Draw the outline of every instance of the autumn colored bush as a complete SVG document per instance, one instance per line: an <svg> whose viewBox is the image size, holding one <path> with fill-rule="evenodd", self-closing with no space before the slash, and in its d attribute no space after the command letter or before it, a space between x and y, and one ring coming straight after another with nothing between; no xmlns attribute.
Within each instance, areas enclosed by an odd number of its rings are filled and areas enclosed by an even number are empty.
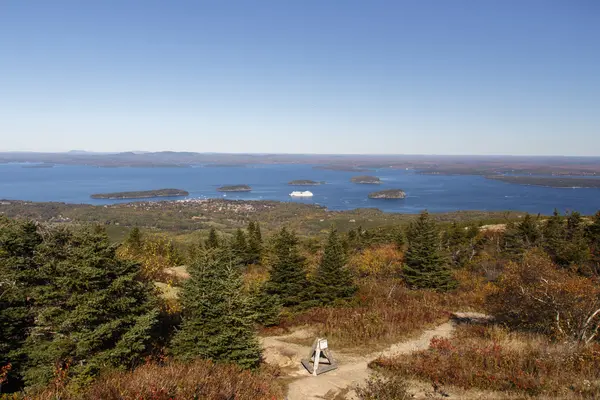
<svg viewBox="0 0 600 400"><path fill-rule="evenodd" d="M380 245L367 248L353 255L350 259L348 263L349 268L354 272L356 276L363 277L399 277L402 270L403 254L393 242L388 244Z"/></svg>
<svg viewBox="0 0 600 400"><path fill-rule="evenodd" d="M181 259L172 240L165 235L146 235L135 240L131 240L131 237L120 246L117 253L119 257L140 263L142 276L149 280L166 282L177 278L164 272L166 268L175 267L180 264Z"/></svg>
<svg viewBox="0 0 600 400"><path fill-rule="evenodd" d="M393 375L389 377L384 377L380 375L375 375L370 377L365 384L354 389L359 400L406 400L414 398L408 389L408 385L405 379L398 375Z"/></svg>
<svg viewBox="0 0 600 400"><path fill-rule="evenodd" d="M284 328L307 325L317 330L319 335L327 336L333 346L355 347L367 343L373 348L393 343L427 327L447 319L450 311L454 311L460 298L452 294L442 294L429 291L415 291L407 289L401 280L369 280L360 280L358 292L353 303L346 306L313 308L299 313L289 315L280 326Z"/></svg>
<svg viewBox="0 0 600 400"><path fill-rule="evenodd" d="M53 399L74 400L185 400L192 399L215 400L275 400L284 398L283 388L274 381L278 371L271 369L261 369L255 372L243 371L234 365L217 364L204 360L198 360L191 363L168 362L163 365L152 363L145 364L131 372L116 371L102 376L93 384L81 393L74 393L50 387L45 391L34 396L24 398L28 400L49 400Z"/></svg>
<svg viewBox="0 0 600 400"><path fill-rule="evenodd" d="M509 263L497 283L497 289L487 297L487 308L492 315L496 316L497 320L512 327L547 334L559 339L564 339L589 343L597 338L600 321L600 286L593 280L553 264L549 257L537 249L525 254L522 261Z"/></svg>
<svg viewBox="0 0 600 400"><path fill-rule="evenodd" d="M576 346L555 343L543 336L510 332L503 328L462 326L457 331L453 339L433 338L429 349L406 356L389 359L379 359L372 362L371 366L397 375L414 377L431 381L435 384L459 386L464 389L477 388L487 390L520 392L529 395L543 394L547 396L575 398L598 398L600 394L600 345Z"/></svg>

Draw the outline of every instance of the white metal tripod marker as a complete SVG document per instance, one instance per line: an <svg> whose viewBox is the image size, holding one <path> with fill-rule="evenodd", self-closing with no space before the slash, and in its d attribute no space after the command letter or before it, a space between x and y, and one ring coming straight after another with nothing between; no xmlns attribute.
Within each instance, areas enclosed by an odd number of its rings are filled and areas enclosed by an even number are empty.
<svg viewBox="0 0 600 400"><path fill-rule="evenodd" d="M317 338L314 342L310 353L308 359L303 359L302 362L303 366L314 376L333 370L337 368L337 363L334 359L328 347L327 339L323 338ZM326 361L320 361L323 357Z"/></svg>

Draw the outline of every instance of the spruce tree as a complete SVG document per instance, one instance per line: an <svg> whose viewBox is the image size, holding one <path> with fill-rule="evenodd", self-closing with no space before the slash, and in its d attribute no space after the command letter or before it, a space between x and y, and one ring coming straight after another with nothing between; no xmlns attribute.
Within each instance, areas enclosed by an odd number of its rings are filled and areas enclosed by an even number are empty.
<svg viewBox="0 0 600 400"><path fill-rule="evenodd" d="M420 214L418 219L410 224L408 232L408 248L405 254L405 264L403 270L404 279L411 288L419 288L441 290L448 290L455 287L456 283L440 251L440 237L435 222L430 218L428 213L425 211Z"/></svg>
<svg viewBox="0 0 600 400"><path fill-rule="evenodd" d="M262 255L263 247L262 236L259 223L257 222L250 221L248 225L248 239L247 243L248 255L248 264L256 264L260 262Z"/></svg>
<svg viewBox="0 0 600 400"><path fill-rule="evenodd" d="M220 246L220 241L216 231L215 228L211 228L207 239L205 243L205 247L208 249L214 249Z"/></svg>
<svg viewBox="0 0 600 400"><path fill-rule="evenodd" d="M467 235L467 231L455 222L453 222L449 229L444 234L444 240L446 249L450 257L452 262L455 266L459 266L465 263L466 252L466 248L469 242Z"/></svg>
<svg viewBox="0 0 600 400"><path fill-rule="evenodd" d="M249 264L249 254L248 247L246 239L246 236L242 230L239 227L236 231L235 235L231 244L232 250L235 256L239 259L241 263L245 264Z"/></svg>
<svg viewBox="0 0 600 400"><path fill-rule="evenodd" d="M165 257L168 264L168 265L173 266L177 266L181 264L183 260L173 241L169 240L166 245L165 253Z"/></svg>
<svg viewBox="0 0 600 400"><path fill-rule="evenodd" d="M138 227L134 227L129 233L129 234L125 242L127 245L134 253L139 252L142 250L142 236L139 228Z"/></svg>
<svg viewBox="0 0 600 400"><path fill-rule="evenodd" d="M556 263L558 257L562 250L564 245L565 235L566 235L563 220L557 209L555 209L552 216L545 221L542 231L543 237L543 246L545 250Z"/></svg>
<svg viewBox="0 0 600 400"><path fill-rule="evenodd" d="M592 224L588 226L587 232L587 236L590 247L591 253L591 258L594 265L594 269L596 274L600 274L600 211L598 211L593 218Z"/></svg>
<svg viewBox="0 0 600 400"><path fill-rule="evenodd" d="M344 300L352 297L358 288L354 284L352 274L346 266L346 256L342 242L335 228L332 227L325 247L323 256L317 270L312 282L313 298L321 304L331 304L338 300Z"/></svg>
<svg viewBox="0 0 600 400"><path fill-rule="evenodd" d="M37 280L36 267L34 259L37 248L42 240L35 224L29 221L21 222L13 221L0 217L0 368L10 365L11 369L5 379L4 383L0 385L0 393L16 391L20 388L22 382L21 375L26 358L23 347L28 333L34 322L33 315L30 311L31 305L29 298L32 286L41 283Z"/></svg>
<svg viewBox="0 0 600 400"><path fill-rule="evenodd" d="M252 304L252 308L256 315L256 322L264 326L273 326L279 324L282 306L279 296L275 295L270 295L267 291L266 285L263 283L250 288L250 293Z"/></svg>
<svg viewBox="0 0 600 400"><path fill-rule="evenodd" d="M581 216L578 212L573 212L568 215L565 230L565 241L563 251L561 251L558 262L565 266L570 265L581 267L590 259L590 249L586 240L586 231L585 224Z"/></svg>
<svg viewBox="0 0 600 400"><path fill-rule="evenodd" d="M522 220L517 226L517 229L521 237L521 239L526 249L528 249L536 246L541 238L541 234L536 221L531 215L527 213Z"/></svg>
<svg viewBox="0 0 600 400"><path fill-rule="evenodd" d="M525 244L516 224L511 221L506 224L506 228L502 236L502 250L509 258L514 259L519 259L522 255L525 249Z"/></svg>
<svg viewBox="0 0 600 400"><path fill-rule="evenodd" d="M600 210L594 216L591 224L587 228L587 232L586 232L589 242L596 248L600 246Z"/></svg>
<svg viewBox="0 0 600 400"><path fill-rule="evenodd" d="M405 244L405 237L404 233L402 229L395 229L393 233L393 241L396 246L398 250L402 250Z"/></svg>
<svg viewBox="0 0 600 400"><path fill-rule="evenodd" d="M262 354L253 327L256 316L252 309L252 301L242 289L243 283L240 266L231 252L225 248L204 250L189 268L190 278L185 284L181 296L181 302L183 309L183 322L181 328L175 335L172 345L175 356L187 360L199 357L219 361L236 363L244 368L252 368L258 365Z"/></svg>
<svg viewBox="0 0 600 400"><path fill-rule="evenodd" d="M77 384L85 384L104 367L127 367L138 363L141 357L149 352L153 330L157 322L157 310L152 287L139 279L140 269L137 264L118 259L108 237L90 230L75 233L65 229L56 229L45 234L43 242L37 248L35 258L38 283L30 292L33 304L32 311L36 322L25 342L24 348L27 358L24 375L27 385L45 385L53 376L55 366L70 363L69 373Z"/></svg>
<svg viewBox="0 0 600 400"><path fill-rule="evenodd" d="M537 223L530 214L526 214L520 222L516 224L512 221L507 223L505 231L503 235L503 250L508 256L514 259L520 259L525 251L538 245L542 238L542 234L539 229Z"/></svg>
<svg viewBox="0 0 600 400"><path fill-rule="evenodd" d="M289 232L286 228L282 228L280 232L274 237L273 256L274 259L271 267L269 280L267 282L267 292L272 295L277 295L284 306L299 306L306 298L306 291L308 287L308 282L304 264L305 260L300 254L298 248L298 240L296 236L293 232Z"/></svg>

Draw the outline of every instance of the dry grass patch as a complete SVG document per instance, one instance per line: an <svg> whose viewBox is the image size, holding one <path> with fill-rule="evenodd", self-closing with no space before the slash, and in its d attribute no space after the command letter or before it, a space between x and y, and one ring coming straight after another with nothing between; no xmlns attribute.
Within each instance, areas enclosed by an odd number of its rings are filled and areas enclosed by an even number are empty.
<svg viewBox="0 0 600 400"><path fill-rule="evenodd" d="M36 396L26 399L37 400L61 399L66 400L182 400L192 399L215 400L271 400L284 399L285 395L283 387L274 379L279 375L275 369L264 369L254 372L242 370L233 365L216 364L205 360L199 360L192 363L183 363L173 362L162 365L151 363L142 366L131 372L116 372L102 376L82 393L74 394L69 392L63 387L49 386L48 390Z"/></svg>
<svg viewBox="0 0 600 400"><path fill-rule="evenodd" d="M441 294L429 291L416 291L407 289L400 280L367 280L360 282L360 289L353 303L343 306L314 308L287 316L277 330L273 330L271 334L282 334L282 330L290 331L293 327L308 326L319 336L327 337L333 346L338 348L358 348L367 345L369 351L375 351L413 335L418 332L447 320L451 312L462 308L466 305L460 295L452 293Z"/></svg>
<svg viewBox="0 0 600 400"><path fill-rule="evenodd" d="M512 333L497 327L473 327L463 326L458 329L454 339L432 338L430 349L405 356L389 359L379 359L370 364L374 367L398 374L428 380L436 384L457 386L466 389L476 388L484 390L517 392L532 396L568 397L573 398L600 398L600 345L581 346L552 342L545 337L519 333Z"/></svg>

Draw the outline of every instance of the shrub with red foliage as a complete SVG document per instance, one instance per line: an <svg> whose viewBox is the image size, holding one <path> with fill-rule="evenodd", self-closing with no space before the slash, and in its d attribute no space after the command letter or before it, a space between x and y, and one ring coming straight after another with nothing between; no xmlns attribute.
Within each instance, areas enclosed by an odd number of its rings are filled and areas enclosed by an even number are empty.
<svg viewBox="0 0 600 400"><path fill-rule="evenodd" d="M242 370L235 365L221 364L216 364L206 360L198 360L191 363L168 362L164 364L148 363L130 372L116 371L102 376L82 393L74 394L64 391L57 393L54 388L49 387L46 391L35 396L32 400L44 400L58 398L65 400L77 399L88 400L183 400L192 399L215 400L275 400L284 398L284 390L275 380L278 374L274 369L264 368L254 372Z"/></svg>
<svg viewBox="0 0 600 400"><path fill-rule="evenodd" d="M545 338L507 332L496 327L460 327L454 339L433 338L429 349L406 356L389 359L377 359L370 365L396 374L412 376L429 380L436 384L457 386L465 389L476 388L489 390L522 392L531 395L544 394L554 396L560 395L569 397L598 398L600 394L600 386L592 384L600 379L600 345L580 346L570 346L554 343Z"/></svg>
<svg viewBox="0 0 600 400"><path fill-rule="evenodd" d="M430 291L418 291L410 290L399 280L375 280L365 279L360 282L359 289L354 302L347 306L331 308L325 307L314 308L290 316L281 324L280 328L308 325L316 329L318 335L326 336L334 346L343 347L363 346L366 342L371 346L384 346L398 341L427 327L447 320L452 310L464 308L463 300L459 295L448 293L441 294Z"/></svg>

